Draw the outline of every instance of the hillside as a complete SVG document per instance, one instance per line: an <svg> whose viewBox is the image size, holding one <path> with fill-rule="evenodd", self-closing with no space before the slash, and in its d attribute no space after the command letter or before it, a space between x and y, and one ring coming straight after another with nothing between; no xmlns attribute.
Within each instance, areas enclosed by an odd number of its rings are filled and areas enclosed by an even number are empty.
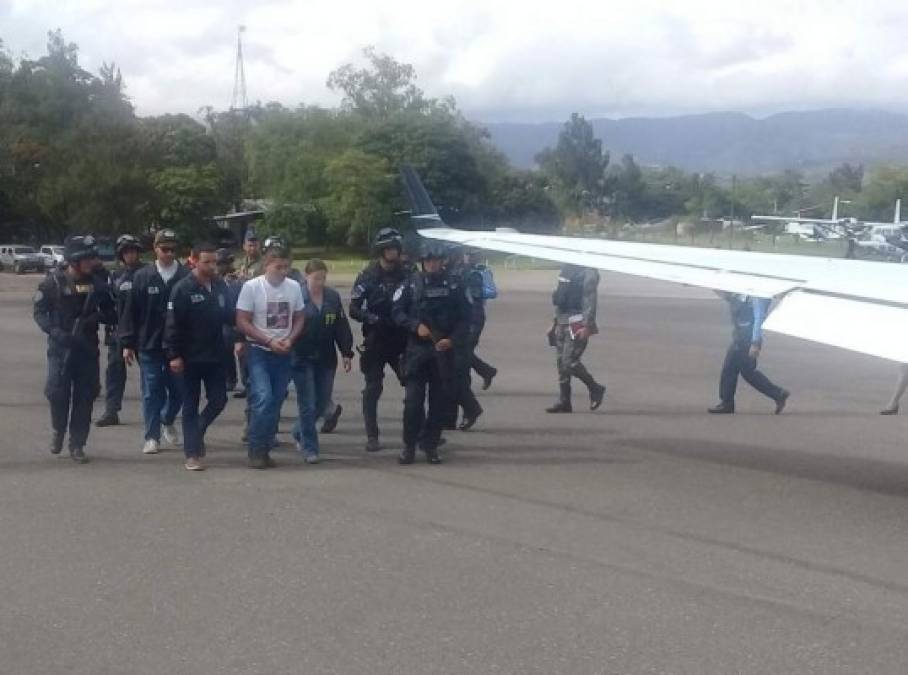
<svg viewBox="0 0 908 675"><path fill-rule="evenodd" d="M689 170L746 175L797 168L807 171L826 169L843 162L871 164L908 161L908 115L868 110L831 109L814 111L781 113L760 120L741 113L715 113L664 118L591 119L594 129L615 159L629 152L643 165L672 165ZM493 141L517 167L533 167L535 154L556 142L562 122L540 124L500 123L487 124Z"/></svg>

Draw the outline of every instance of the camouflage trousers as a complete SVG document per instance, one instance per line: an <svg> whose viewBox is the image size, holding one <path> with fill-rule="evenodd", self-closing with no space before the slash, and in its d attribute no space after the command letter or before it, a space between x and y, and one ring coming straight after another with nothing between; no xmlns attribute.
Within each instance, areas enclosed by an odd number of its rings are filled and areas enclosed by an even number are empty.
<svg viewBox="0 0 908 675"><path fill-rule="evenodd" d="M570 325L555 325L556 362L559 385L570 387L570 381L572 376L576 377L589 386L596 381L581 362L581 358L588 344L588 339L572 339L570 331Z"/></svg>

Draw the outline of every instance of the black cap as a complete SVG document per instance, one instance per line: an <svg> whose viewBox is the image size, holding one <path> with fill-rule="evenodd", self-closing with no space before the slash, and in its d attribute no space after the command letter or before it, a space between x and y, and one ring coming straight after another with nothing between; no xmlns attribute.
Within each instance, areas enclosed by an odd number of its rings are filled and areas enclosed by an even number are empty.
<svg viewBox="0 0 908 675"><path fill-rule="evenodd" d="M164 244L178 244L178 238L175 232L170 229L162 229L157 232L154 239L154 243L155 247Z"/></svg>
<svg viewBox="0 0 908 675"><path fill-rule="evenodd" d="M94 238L90 236L73 236L66 241L64 248L64 258L67 263L76 263L83 259L98 258L98 253L96 247Z"/></svg>
<svg viewBox="0 0 908 675"><path fill-rule="evenodd" d="M282 237L278 235L272 235L267 237L263 243L262 250L266 252L270 249L277 249L289 252L290 248L286 240Z"/></svg>

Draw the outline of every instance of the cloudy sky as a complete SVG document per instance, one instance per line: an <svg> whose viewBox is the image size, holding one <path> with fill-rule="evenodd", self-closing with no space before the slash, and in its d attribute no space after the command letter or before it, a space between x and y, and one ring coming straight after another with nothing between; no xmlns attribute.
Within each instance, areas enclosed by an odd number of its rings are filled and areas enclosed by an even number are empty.
<svg viewBox="0 0 908 675"><path fill-rule="evenodd" d="M232 93L236 27L243 23L249 99L331 105L337 100L324 84L330 70L358 58L367 44L416 66L421 87L433 96L453 94L468 115L477 120L560 120L575 110L591 116L665 115L718 110L738 110L760 115L783 110L838 106L875 107L898 111L908 109L908 4L902 0L631 0L554 0L536 4L528 0L447 1L375 0L0 0L0 37L14 57L42 55L47 30L58 27L80 47L82 66L94 71L104 60L117 62L139 113L194 112L201 106L228 107Z"/></svg>

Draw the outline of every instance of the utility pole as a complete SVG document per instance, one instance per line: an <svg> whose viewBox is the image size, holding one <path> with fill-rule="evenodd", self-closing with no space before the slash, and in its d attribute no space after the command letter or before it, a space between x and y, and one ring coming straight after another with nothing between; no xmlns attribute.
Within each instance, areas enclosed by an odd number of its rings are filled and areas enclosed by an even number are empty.
<svg viewBox="0 0 908 675"><path fill-rule="evenodd" d="M237 40L234 83L232 99L230 109L231 111L239 109L245 112L248 108L247 92L242 43L242 35L247 28L243 25L239 25L237 32Z"/></svg>

